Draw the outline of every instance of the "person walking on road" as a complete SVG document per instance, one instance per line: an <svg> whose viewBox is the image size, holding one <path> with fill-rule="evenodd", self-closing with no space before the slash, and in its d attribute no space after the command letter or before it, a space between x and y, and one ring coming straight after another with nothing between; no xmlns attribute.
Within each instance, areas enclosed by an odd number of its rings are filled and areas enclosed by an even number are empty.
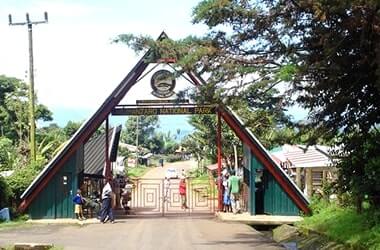
<svg viewBox="0 0 380 250"><path fill-rule="evenodd" d="M179 191L181 199L181 207L182 209L186 209L188 208L186 202L186 182L184 177L181 177L179 184Z"/></svg>
<svg viewBox="0 0 380 250"><path fill-rule="evenodd" d="M231 204L233 213L235 214L240 212L240 205L239 201L240 197L240 178L235 175L235 171L233 169L231 172L231 175L228 180L228 184L230 193Z"/></svg>
<svg viewBox="0 0 380 250"><path fill-rule="evenodd" d="M111 223L114 223L114 218L112 208L112 190L111 183L112 179L107 179L106 185L103 187L102 194L102 205L100 213L100 221L101 223L105 223L108 219L109 221L110 219Z"/></svg>

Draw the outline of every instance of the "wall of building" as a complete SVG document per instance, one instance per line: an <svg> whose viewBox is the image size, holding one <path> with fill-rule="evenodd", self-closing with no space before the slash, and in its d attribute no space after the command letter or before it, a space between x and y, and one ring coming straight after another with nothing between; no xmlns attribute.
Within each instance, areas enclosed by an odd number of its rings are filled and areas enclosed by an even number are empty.
<svg viewBox="0 0 380 250"><path fill-rule="evenodd" d="M42 190L32 202L28 209L28 213L31 219L44 219L67 218L74 218L74 205L72 200L75 195L78 188L78 168L80 168L83 161L83 147L80 147L77 151L77 153L73 155L55 175L49 182L46 187Z"/></svg>
<svg viewBox="0 0 380 250"><path fill-rule="evenodd" d="M263 178L264 180L264 213L268 214L279 215L299 215L300 211L298 208L277 182L270 173L266 170L264 170Z"/></svg>
<svg viewBox="0 0 380 250"><path fill-rule="evenodd" d="M300 210L278 183L270 173L251 151L245 144L244 146L244 167L246 168L245 173L244 182L248 187L248 212L252 215L264 213L274 215L299 215Z"/></svg>

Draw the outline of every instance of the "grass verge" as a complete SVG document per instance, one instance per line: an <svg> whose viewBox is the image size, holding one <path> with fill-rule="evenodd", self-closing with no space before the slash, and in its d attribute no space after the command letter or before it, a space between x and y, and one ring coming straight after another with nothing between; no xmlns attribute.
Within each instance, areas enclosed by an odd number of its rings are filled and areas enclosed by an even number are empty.
<svg viewBox="0 0 380 250"><path fill-rule="evenodd" d="M201 176L195 177L191 179L191 183L195 185L195 184L198 185L205 184L203 185L208 185L209 183L209 179L208 175L203 175Z"/></svg>
<svg viewBox="0 0 380 250"><path fill-rule="evenodd" d="M133 178L139 178L141 177L150 170L153 168L151 167L147 167L143 166L145 167L137 166L139 167L128 168L128 177Z"/></svg>
<svg viewBox="0 0 380 250"><path fill-rule="evenodd" d="M20 227L25 227L32 226L29 224L25 222L27 221L23 220L16 220L18 221L2 222L0 224L0 231L3 230L4 230Z"/></svg>
<svg viewBox="0 0 380 250"><path fill-rule="evenodd" d="M355 210L351 208L343 208L339 207L335 204L327 204L321 208L312 216L306 217L296 225L302 229L312 230L327 236L331 240L345 244L348 247L352 249L380 249L380 225L375 223L375 219L368 211L358 215Z"/></svg>

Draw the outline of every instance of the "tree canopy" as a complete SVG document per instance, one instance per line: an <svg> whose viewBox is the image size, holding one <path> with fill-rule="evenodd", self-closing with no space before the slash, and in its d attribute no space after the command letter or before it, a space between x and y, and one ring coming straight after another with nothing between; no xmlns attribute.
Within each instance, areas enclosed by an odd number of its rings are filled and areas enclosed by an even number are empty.
<svg viewBox="0 0 380 250"><path fill-rule="evenodd" d="M256 121L265 118L260 124L260 130L271 120L277 125L268 127L269 131L281 129L281 124L287 124L282 113L275 112L295 103L309 111L308 120L298 126L308 132L308 144L314 144L320 139L331 140L339 146L342 178L340 185L361 199L375 191L371 180L373 172L379 178L379 173L373 171L373 158L366 159L370 152L380 152L380 142L378 128L380 121L380 85L379 81L380 35L380 2L375 0L329 1L321 0L312 1L302 0L298 1L288 0L273 1L269 0L248 1L244 0L203 0L193 10L193 23L206 24L210 29L204 37L189 37L175 41L168 38L158 42L146 36L120 35L114 41L125 43L137 51L152 49L157 57L176 58L178 70L191 71L206 77L206 83L199 90L201 94L200 101L229 104L238 103L242 101ZM347 162L353 163L353 159L363 159L346 169ZM280 89L279 93L272 92Z"/></svg>
<svg viewBox="0 0 380 250"><path fill-rule="evenodd" d="M28 120L28 90L26 83L16 78L0 75L0 121L1 119L0 128L0 135L5 136L12 140L13 142L25 140L28 138L29 129ZM52 113L46 106L36 103L36 120L48 121L52 121Z"/></svg>

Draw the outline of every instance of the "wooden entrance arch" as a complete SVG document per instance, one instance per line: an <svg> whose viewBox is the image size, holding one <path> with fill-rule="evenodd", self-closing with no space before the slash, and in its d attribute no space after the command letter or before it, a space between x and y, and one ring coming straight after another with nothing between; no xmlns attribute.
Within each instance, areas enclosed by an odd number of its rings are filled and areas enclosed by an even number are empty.
<svg viewBox="0 0 380 250"><path fill-rule="evenodd" d="M22 200L19 210L24 212L27 208L32 219L36 217L33 211L39 211L36 214L42 214L50 209L54 201L49 199L50 191L55 189L53 180L67 168L75 170L77 162L79 158L78 154L85 143L104 121L108 128L108 115L126 112L138 112L132 108L118 106L121 100L136 83L149 64L153 63L154 53L150 49L137 63L122 81L106 99L98 109L78 130L70 139L64 147L45 167L25 191L21 196ZM311 212L308 206L308 201L302 193L275 162L266 150L257 139L245 126L243 122L227 107L220 106L214 107L218 118L217 138L218 156L218 177L221 173L221 123L222 119L231 127L236 134L249 148L251 152L261 163L268 171L280 187L297 207L301 211L307 214ZM200 86L205 82L193 72L185 72L195 86ZM190 112L188 108L192 108L196 110L212 108L213 107L193 107L176 109L176 112ZM109 159L106 159L106 176L110 175L110 164ZM166 34L162 33L158 39L161 40L167 38ZM46 201L42 208L40 205L41 200ZM219 180L218 185L219 191L222 185ZM158 112L170 112L167 110L160 110ZM219 207L221 203L221 196L219 196ZM153 109L148 112L155 112ZM77 189L73 185L72 189Z"/></svg>

